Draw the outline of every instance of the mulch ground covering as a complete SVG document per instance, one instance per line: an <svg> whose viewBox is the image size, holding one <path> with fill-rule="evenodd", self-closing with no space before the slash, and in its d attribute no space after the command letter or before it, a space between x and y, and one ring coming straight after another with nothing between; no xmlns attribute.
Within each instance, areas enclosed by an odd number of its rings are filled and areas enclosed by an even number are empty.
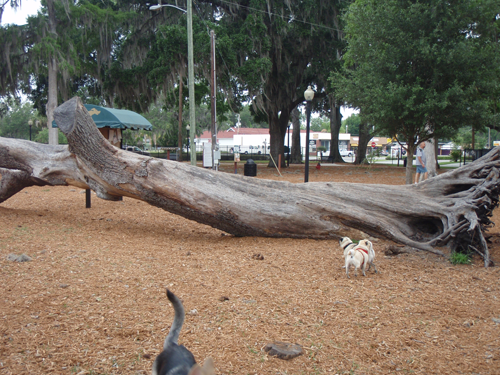
<svg viewBox="0 0 500 375"><path fill-rule="evenodd" d="M394 256L385 254L393 242L373 238L379 274L347 278L343 266L343 257L337 241L255 238L237 238L212 228L178 217L140 201L127 198L120 202L103 201L92 195L92 208L85 209L85 193L73 187L31 187L0 204L0 374L150 374L155 356L159 353L173 318L173 311L165 295L166 286L183 300L187 316L179 340L201 361L212 356L219 374L500 374L500 267L484 268L482 260L474 256L472 265L452 265L448 259L425 252L411 251ZM322 165L320 169L311 168L310 181L342 181L358 183L404 184L404 169L390 166L363 167ZM263 350L274 340L302 345L303 354L293 359L285 360L270 356ZM303 183L303 165L282 170L282 176L274 169L259 165L256 177ZM494 261L500 265L500 233L493 227L490 249ZM11 254L27 254L32 261L18 263L8 259ZM228 164L221 168L222 173L234 173L234 165ZM496 211L493 220L500 223L500 219ZM243 166L240 162L238 173L243 175Z"/></svg>

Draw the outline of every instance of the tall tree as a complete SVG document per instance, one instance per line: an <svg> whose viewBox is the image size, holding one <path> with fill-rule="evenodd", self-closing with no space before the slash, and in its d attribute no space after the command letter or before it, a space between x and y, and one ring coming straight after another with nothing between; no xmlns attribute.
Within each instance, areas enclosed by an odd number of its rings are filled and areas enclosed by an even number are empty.
<svg viewBox="0 0 500 375"><path fill-rule="evenodd" d="M330 116L331 136L331 141L330 154L329 159L333 162L345 162L339 152L339 135L342 122L342 116L340 110L340 104L331 93L328 97L330 110L329 112Z"/></svg>
<svg viewBox="0 0 500 375"><path fill-rule="evenodd" d="M5 52L0 64L0 95L17 94L19 91L30 95L38 110L50 118L52 110L57 104L78 92L91 91L93 95L103 95L102 104L113 105L115 93L105 90L106 77L118 52L129 55L129 64L133 64L134 59L140 60L140 53L148 49L147 45L141 50L137 34L130 31L139 29L144 20L152 18L147 4L139 4L123 1L105 0L101 1L93 0L78 2L68 0L60 1L48 0L43 2L41 10L37 16L29 17L27 25L19 26L14 25L0 28L0 45ZM134 41L140 47L134 48ZM127 38L131 34L137 37ZM83 86L88 90L79 90ZM129 39L133 42L123 43ZM151 33L151 28L145 28ZM49 118L48 125L51 130Z"/></svg>
<svg viewBox="0 0 500 375"><path fill-rule="evenodd" d="M32 132L33 139L38 129L36 127L36 113L30 103L21 104L15 101L14 100L9 109L3 117L0 117L0 136L5 137L12 138L29 139L30 132ZM33 121L31 129L28 124L29 120Z"/></svg>
<svg viewBox="0 0 500 375"><path fill-rule="evenodd" d="M209 46L207 29L214 29L217 36L217 84L219 88L217 114L224 113L229 106L238 111L242 102L251 101L255 121L267 121L271 134L271 151L276 160L284 150L284 140L292 109L303 100L303 91L310 83L317 90L317 98L324 96L326 73L330 71L332 62L337 60L340 39L339 22L340 9L347 2L311 0L298 3L273 1L235 2L231 3L207 0L196 3L193 23L195 48L195 69L197 88L205 86L209 75ZM53 86L53 73L57 63L59 94L65 94L68 85L61 81L84 83L92 82L99 87L107 106L117 105L142 112L146 111L159 93L170 94L185 74L185 53L182 38L174 39L176 43L168 43L172 34L164 31L171 26L184 34L185 17L181 12L167 8L159 13L149 11L149 2L141 1L137 2L105 0L101 1L71 2L65 9L59 1L49 0L39 20L46 22L45 35L39 30L32 35L43 35L45 39L32 42L39 50L45 45L46 56L29 59L42 62L35 78L30 81L42 84L35 92L48 97L48 88ZM52 4L55 11L56 34L53 27L54 18L50 17ZM197 91L197 104L204 98ZM25 79L25 88L29 91L29 79ZM184 1L178 1L177 6L184 7ZM56 59L47 59L51 51ZM68 23L65 29L60 28L64 21ZM78 60L73 59L77 50ZM76 93L77 88L74 84L72 88Z"/></svg>
<svg viewBox="0 0 500 375"><path fill-rule="evenodd" d="M348 133L354 135L359 135L359 129L361 121L361 116L357 113L353 114L347 118L342 120L342 128L345 133Z"/></svg>
<svg viewBox="0 0 500 375"><path fill-rule="evenodd" d="M485 123L492 124L499 121L493 112L491 97L498 94L500 52L498 42L493 41L499 27L498 2L491 0L460 0L454 1L434 0L423 2L392 0L360 0L351 5L348 10L346 31L349 44L345 62L351 68L346 75L334 74L332 80L337 90L351 106L361 108L363 118L383 132L407 142L409 161L418 142L448 134L452 130L466 124L479 128ZM408 163L406 182L411 183L412 176L411 163Z"/></svg>
<svg viewBox="0 0 500 375"><path fill-rule="evenodd" d="M319 68L329 66L329 62L336 61L340 30L337 26L341 9L347 2L308 0L297 2L284 2L273 0L257 1L214 2L221 17L217 34L225 42L222 47L224 59L219 66L230 68L221 71L221 81L234 92L244 93L254 106L256 116L267 121L269 126L271 153L275 161L284 153L284 141L291 113L296 106L304 101L303 92L309 84L318 92L316 98L324 97L326 78L323 80L319 73L326 70Z"/></svg>

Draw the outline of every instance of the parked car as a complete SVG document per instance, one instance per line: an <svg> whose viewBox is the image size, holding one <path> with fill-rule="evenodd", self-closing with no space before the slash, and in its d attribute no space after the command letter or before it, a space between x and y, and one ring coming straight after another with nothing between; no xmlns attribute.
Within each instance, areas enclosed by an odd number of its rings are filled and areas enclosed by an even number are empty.
<svg viewBox="0 0 500 375"><path fill-rule="evenodd" d="M132 152L143 155L150 156L150 153L139 148L140 147L134 146L124 146L123 148L124 150Z"/></svg>
<svg viewBox="0 0 500 375"><path fill-rule="evenodd" d="M349 150L339 150L341 156L344 157L352 157L354 155L353 151Z"/></svg>
<svg viewBox="0 0 500 375"><path fill-rule="evenodd" d="M383 149L380 153L381 156L388 156L388 152L384 150Z"/></svg>

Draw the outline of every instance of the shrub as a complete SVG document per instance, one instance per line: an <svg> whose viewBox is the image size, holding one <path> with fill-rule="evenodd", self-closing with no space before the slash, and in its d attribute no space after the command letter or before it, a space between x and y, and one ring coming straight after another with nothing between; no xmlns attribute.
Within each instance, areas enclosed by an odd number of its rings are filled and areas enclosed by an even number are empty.
<svg viewBox="0 0 500 375"><path fill-rule="evenodd" d="M450 257L450 262L453 264L469 264L471 263L471 259L469 254L466 254L458 252L453 252Z"/></svg>
<svg viewBox="0 0 500 375"><path fill-rule="evenodd" d="M450 158L453 162L457 162L461 157L461 151L457 149L450 151Z"/></svg>

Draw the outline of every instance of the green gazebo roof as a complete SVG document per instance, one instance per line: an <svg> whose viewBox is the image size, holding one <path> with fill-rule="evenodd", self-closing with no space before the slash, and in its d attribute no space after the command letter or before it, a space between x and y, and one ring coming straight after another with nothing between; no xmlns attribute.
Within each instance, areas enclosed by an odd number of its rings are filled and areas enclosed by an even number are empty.
<svg viewBox="0 0 500 375"><path fill-rule="evenodd" d="M97 105L85 104L85 107L91 116L94 122L98 128L106 127L113 128L139 130L139 129L151 131L152 129L152 125L148 120L138 113L128 110L110 108L98 106ZM52 124L53 127L58 127L54 120Z"/></svg>

